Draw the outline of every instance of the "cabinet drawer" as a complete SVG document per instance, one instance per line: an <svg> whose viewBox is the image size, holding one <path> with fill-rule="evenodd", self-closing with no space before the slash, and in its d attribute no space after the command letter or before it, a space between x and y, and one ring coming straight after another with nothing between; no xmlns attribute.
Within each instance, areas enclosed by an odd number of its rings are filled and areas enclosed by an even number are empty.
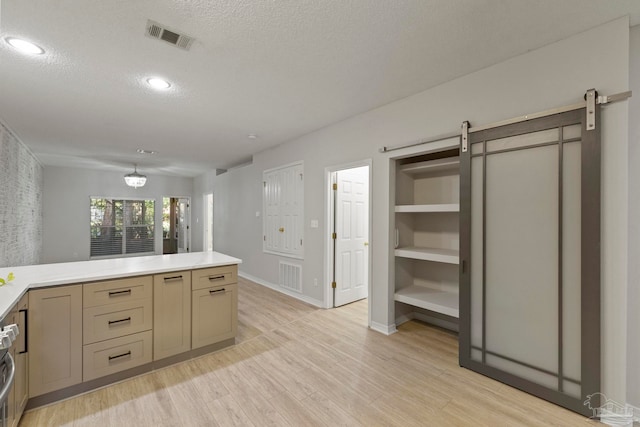
<svg viewBox="0 0 640 427"><path fill-rule="evenodd" d="M192 278L192 290L204 289L228 284L237 282L237 265L228 265L230 266L225 266L194 270Z"/></svg>
<svg viewBox="0 0 640 427"><path fill-rule="evenodd" d="M229 284L227 285L196 290L192 292L192 348L198 348L207 345L213 344L236 336L237 328L237 284Z"/></svg>
<svg viewBox="0 0 640 427"><path fill-rule="evenodd" d="M136 334L83 346L83 381L87 381L148 363L152 361L152 331L147 331Z"/></svg>
<svg viewBox="0 0 640 427"><path fill-rule="evenodd" d="M110 304L116 304L128 301L149 299L150 300L152 296L152 276L136 277L85 284L83 287L83 307L85 308Z"/></svg>
<svg viewBox="0 0 640 427"><path fill-rule="evenodd" d="M87 308L83 310L83 343L88 344L152 329L152 300L142 301L133 301L96 307Z"/></svg>

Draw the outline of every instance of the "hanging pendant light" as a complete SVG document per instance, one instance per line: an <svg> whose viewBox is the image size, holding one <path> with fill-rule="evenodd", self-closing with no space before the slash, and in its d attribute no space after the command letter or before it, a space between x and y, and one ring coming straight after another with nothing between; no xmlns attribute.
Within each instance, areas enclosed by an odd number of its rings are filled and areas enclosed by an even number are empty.
<svg viewBox="0 0 640 427"><path fill-rule="evenodd" d="M146 176L141 174L137 172L137 165L134 164L134 172L124 176L125 181L128 186L136 188L144 186L146 182L147 178Z"/></svg>

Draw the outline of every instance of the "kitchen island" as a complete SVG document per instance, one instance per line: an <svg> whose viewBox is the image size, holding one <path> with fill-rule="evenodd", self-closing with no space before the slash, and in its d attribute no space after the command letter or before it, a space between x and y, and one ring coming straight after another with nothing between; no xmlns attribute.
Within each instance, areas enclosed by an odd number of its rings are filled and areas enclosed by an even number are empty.
<svg viewBox="0 0 640 427"><path fill-rule="evenodd" d="M26 342L23 359L24 381L28 382L28 407L39 406L235 344L237 328L237 266L242 260L214 252L193 253L110 259L17 267L0 269L0 277L5 278L13 272L14 280L0 287L0 314L22 325L22 333ZM22 383L15 388L25 389Z"/></svg>
<svg viewBox="0 0 640 427"><path fill-rule="evenodd" d="M11 309L29 289L118 278L219 266L241 264L240 259L216 252L195 252L179 254L118 258L84 261L0 268L0 278L6 279L10 272L14 272L15 279L4 286L0 286L0 319L5 317Z"/></svg>

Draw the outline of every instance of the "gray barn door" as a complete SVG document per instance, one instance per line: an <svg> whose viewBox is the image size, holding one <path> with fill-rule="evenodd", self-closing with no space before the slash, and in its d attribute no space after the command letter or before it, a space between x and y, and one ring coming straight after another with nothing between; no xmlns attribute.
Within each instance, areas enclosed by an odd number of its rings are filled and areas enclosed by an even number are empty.
<svg viewBox="0 0 640 427"><path fill-rule="evenodd" d="M580 413L590 416L591 412L583 403L587 396L600 390L600 154L599 121L593 130L586 130L585 108L546 117L470 133L468 149L461 153L461 234L460 365L481 373Z"/></svg>

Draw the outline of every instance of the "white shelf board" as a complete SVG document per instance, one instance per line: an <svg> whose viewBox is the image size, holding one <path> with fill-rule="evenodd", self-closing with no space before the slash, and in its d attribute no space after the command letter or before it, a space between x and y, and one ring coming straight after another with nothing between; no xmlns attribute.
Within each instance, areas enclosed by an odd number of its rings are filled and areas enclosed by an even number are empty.
<svg viewBox="0 0 640 427"><path fill-rule="evenodd" d="M399 167L399 171L409 174L422 174L432 172L449 171L447 170L455 171L459 170L459 157L449 157L446 158L415 163L406 164Z"/></svg>
<svg viewBox="0 0 640 427"><path fill-rule="evenodd" d="M421 205L395 205L395 213L419 213L442 212L460 212L460 204L423 204Z"/></svg>
<svg viewBox="0 0 640 427"><path fill-rule="evenodd" d="M425 286L415 285L396 290L394 300L400 302L457 318L459 318L459 295L456 293L433 289Z"/></svg>
<svg viewBox="0 0 640 427"><path fill-rule="evenodd" d="M395 256L400 257L422 260L454 264L459 264L459 251L457 250L435 248L413 247L400 247L395 250Z"/></svg>

